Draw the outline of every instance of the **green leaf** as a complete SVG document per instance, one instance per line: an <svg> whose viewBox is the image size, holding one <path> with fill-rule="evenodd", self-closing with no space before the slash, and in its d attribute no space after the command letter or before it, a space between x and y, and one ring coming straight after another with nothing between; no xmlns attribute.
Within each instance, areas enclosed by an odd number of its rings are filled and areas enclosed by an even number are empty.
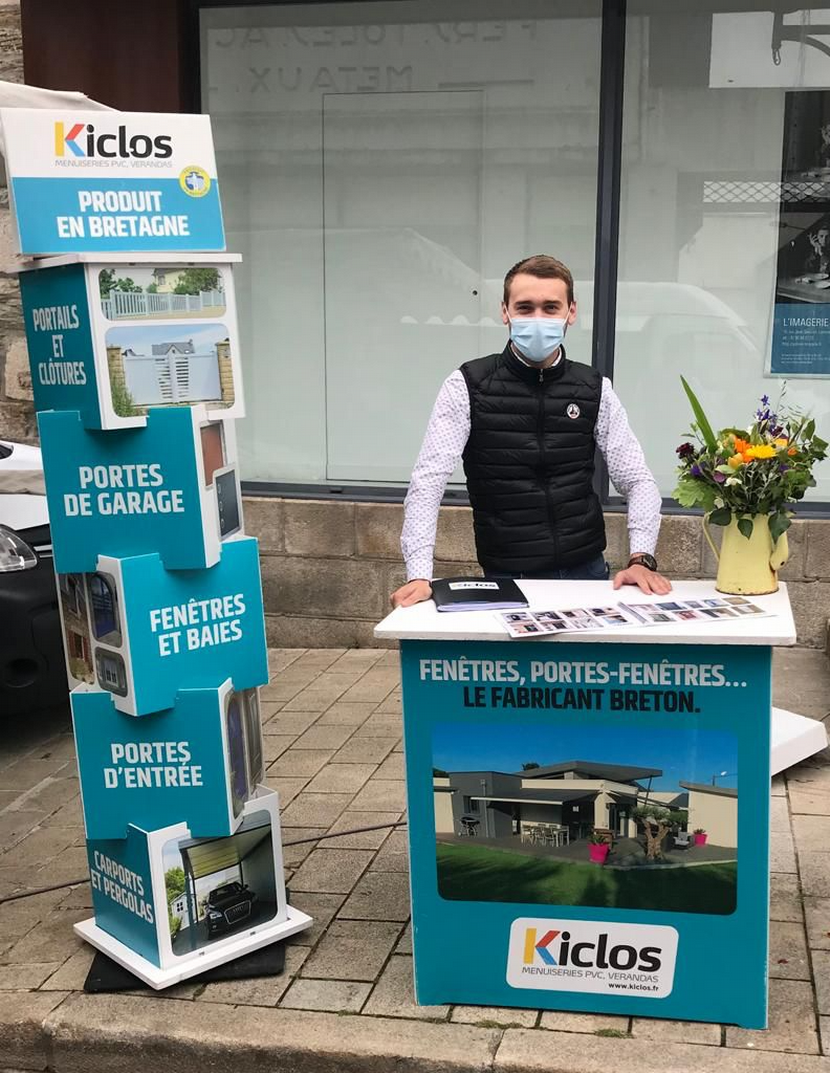
<svg viewBox="0 0 830 1073"><path fill-rule="evenodd" d="M803 435L805 439L809 440L813 435L815 431L815 419L810 419L805 426L803 430Z"/></svg>
<svg viewBox="0 0 830 1073"><path fill-rule="evenodd" d="M714 525L725 526L729 525L732 517L731 509L724 507L712 512L709 516L709 522Z"/></svg>
<svg viewBox="0 0 830 1073"><path fill-rule="evenodd" d="M783 512L778 512L771 517L769 521L769 531L774 544L778 541L779 537L789 528L791 521L788 515Z"/></svg>
<svg viewBox="0 0 830 1073"><path fill-rule="evenodd" d="M751 518L741 517L737 523L737 527L741 534L747 539L751 538L753 531L753 521Z"/></svg>
<svg viewBox="0 0 830 1073"><path fill-rule="evenodd" d="M710 424L697 398L685 378L681 376L681 381L691 405L701 434L708 449L714 451L717 446L717 441Z"/></svg>
<svg viewBox="0 0 830 1073"><path fill-rule="evenodd" d="M715 467L716 472L719 472L728 475L735 475L736 471L735 469L727 464L719 465L720 466Z"/></svg>
<svg viewBox="0 0 830 1073"><path fill-rule="evenodd" d="M674 498L681 506L688 507L695 507L702 501L703 497L702 493L703 491L702 487L686 482L680 481L672 494Z"/></svg>

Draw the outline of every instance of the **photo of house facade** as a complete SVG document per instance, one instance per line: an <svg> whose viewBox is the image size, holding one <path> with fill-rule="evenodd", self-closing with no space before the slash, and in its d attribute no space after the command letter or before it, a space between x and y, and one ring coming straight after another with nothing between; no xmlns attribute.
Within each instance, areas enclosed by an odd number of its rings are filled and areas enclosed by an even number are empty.
<svg viewBox="0 0 830 1073"><path fill-rule="evenodd" d="M58 586L68 675L72 686L82 683L91 684L95 682L85 579L84 574L58 574Z"/></svg>
<svg viewBox="0 0 830 1073"><path fill-rule="evenodd" d="M465 751L477 758L491 750L478 744L466 747L461 743L464 727L437 727L434 743L433 793L439 893L445 898L662 909L669 911L728 913L735 909L738 849L738 797L734 737L725 733L628 729L628 755L642 748L645 757L667 757L662 765L614 762L619 731L604 735L576 730L564 734L563 748L581 741L588 759L554 759L553 763L525 762L518 768L448 764L448 759L463 759ZM510 729L509 739L534 741L551 755L543 733L523 727ZM506 754L519 755L513 743ZM699 779L705 769L710 781Z"/></svg>
<svg viewBox="0 0 830 1073"><path fill-rule="evenodd" d="M693 830L702 829L706 831L710 841L717 845L737 845L738 833L738 797L737 790L727 786L687 783L680 783L688 793L689 828Z"/></svg>
<svg viewBox="0 0 830 1073"><path fill-rule="evenodd" d="M661 770L574 760L513 773L489 772L453 772L451 777L434 779L436 796L445 798L440 804L436 800L436 832L453 833L464 827L463 818L472 816L480 820L482 837L501 837L529 831L537 824L550 824L570 840L583 838L596 829L618 837L634 838L637 831L632 809L648 800L670 808L685 808L689 795L647 791L641 784L661 775Z"/></svg>

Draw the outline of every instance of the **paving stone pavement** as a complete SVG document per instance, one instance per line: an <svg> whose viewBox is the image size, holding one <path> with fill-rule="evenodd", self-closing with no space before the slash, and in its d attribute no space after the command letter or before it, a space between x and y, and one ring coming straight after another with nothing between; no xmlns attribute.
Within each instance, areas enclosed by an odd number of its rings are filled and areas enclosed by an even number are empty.
<svg viewBox="0 0 830 1073"><path fill-rule="evenodd" d="M830 750L772 781L770 1023L767 1031L750 1031L732 1026L456 1005L418 1007L413 1000L408 894L398 654L379 650L274 650L270 652L272 683L261 692L269 783L280 791L285 842L309 838L284 852L292 903L315 917L314 927L290 941L285 972L277 978L204 984L192 980L160 994L147 990L105 997L81 993L93 952L74 937L71 924L90 915L86 883L0 905L0 1073L47 1068L57 1073L137 1069L154 1055L209 1062L213 1073L237 1070L243 1053L269 1055L257 1068L315 1073L373 1070L521 1073L538 1068L573 1073L673 1071L743 1070L830 1073ZM70 729L65 713L53 712L19 726L0 726L0 897L85 876L84 839ZM830 719L830 664L820 651L795 649L774 653L775 703L818 719ZM319 841L320 836L358 827L377 828ZM135 1064L124 1058L123 1041L134 1044Z"/></svg>

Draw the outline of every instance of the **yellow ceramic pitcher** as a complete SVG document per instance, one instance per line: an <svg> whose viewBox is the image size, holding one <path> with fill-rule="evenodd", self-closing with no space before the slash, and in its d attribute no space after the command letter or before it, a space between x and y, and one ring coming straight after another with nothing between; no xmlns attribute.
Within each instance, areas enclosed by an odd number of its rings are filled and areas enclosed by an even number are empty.
<svg viewBox="0 0 830 1073"><path fill-rule="evenodd" d="M774 543L769 530L769 516L760 514L748 519L753 523L752 535L747 539L738 528L738 519L734 514L728 526L722 527L723 535L719 552L713 541L709 529L708 515L704 515L704 533L718 562L716 585L717 591L730 594L751 595L760 595L777 591L778 587L777 571L784 565L789 555L787 535L785 531Z"/></svg>

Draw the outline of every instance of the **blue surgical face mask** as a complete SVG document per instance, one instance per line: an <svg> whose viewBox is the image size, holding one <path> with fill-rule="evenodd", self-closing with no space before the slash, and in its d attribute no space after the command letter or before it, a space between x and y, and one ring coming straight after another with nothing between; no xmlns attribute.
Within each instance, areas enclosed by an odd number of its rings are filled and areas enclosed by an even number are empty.
<svg viewBox="0 0 830 1073"><path fill-rule="evenodd" d="M521 317L510 319L510 339L526 360L540 364L561 345L565 334L566 318L536 317Z"/></svg>

